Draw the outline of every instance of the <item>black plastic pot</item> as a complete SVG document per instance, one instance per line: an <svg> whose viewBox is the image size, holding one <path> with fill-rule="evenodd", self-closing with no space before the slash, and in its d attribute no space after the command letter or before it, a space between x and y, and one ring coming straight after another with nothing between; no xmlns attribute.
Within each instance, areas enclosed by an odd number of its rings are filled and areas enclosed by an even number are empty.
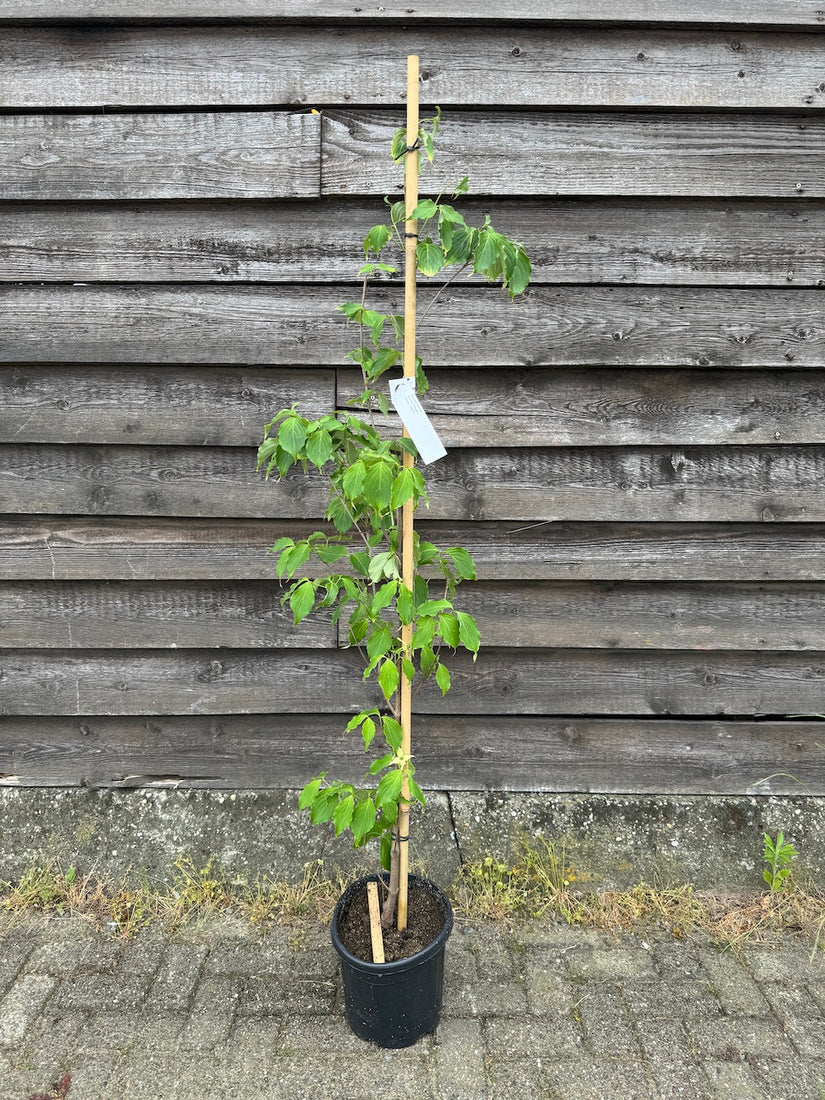
<svg viewBox="0 0 825 1100"><path fill-rule="evenodd" d="M428 879L410 874L410 881L431 891L436 897L444 913L444 924L438 936L425 948L413 956L393 962L378 964L362 960L351 954L342 943L338 934L338 919L358 893L365 897L366 883L379 880L376 874L356 880L339 899L332 918L331 932L333 945L340 958L348 1023L357 1036L387 1048L408 1047L437 1027L442 1003L444 950L453 922L452 908L446 895Z"/></svg>

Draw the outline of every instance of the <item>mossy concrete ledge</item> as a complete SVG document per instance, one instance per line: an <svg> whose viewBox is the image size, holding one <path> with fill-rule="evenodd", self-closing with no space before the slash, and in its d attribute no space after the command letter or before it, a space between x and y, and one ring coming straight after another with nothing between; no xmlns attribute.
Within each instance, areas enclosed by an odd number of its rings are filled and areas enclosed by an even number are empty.
<svg viewBox="0 0 825 1100"><path fill-rule="evenodd" d="M745 796L652 796L461 793L451 795L454 825L463 859L473 861L491 853L502 860L515 860L522 838L539 836L553 841L565 864L573 867L578 887L595 889L626 888L643 881L658 886L690 883L700 890L735 890L764 888L763 833L775 836L781 830L800 853L793 870L810 885L825 885L825 797Z"/></svg>
<svg viewBox="0 0 825 1100"><path fill-rule="evenodd" d="M412 866L446 887L456 878L461 860L475 860L491 854L505 860L516 859L521 837L540 836L553 842L576 873L577 884L587 888L624 888L643 880L658 885L690 883L701 889L761 888L763 833L783 832L800 852L797 869L809 884L825 885L825 797L636 796L455 792L429 792L427 813L413 812ZM370 869L378 863L375 849L354 852L344 837L336 841L331 826L314 827L297 807L297 792L284 790L102 789L0 787L0 880L17 881L26 868L50 860L113 880L130 872L166 882L179 856L203 863L215 856L230 878L252 880L259 875L289 882L300 882L306 864L320 860L327 874Z"/></svg>
<svg viewBox="0 0 825 1100"><path fill-rule="evenodd" d="M329 875L374 869L379 864L377 846L356 852L344 837L336 840L332 826L312 826L307 813L298 811L298 792L290 790L104 789L0 787L0 879L16 882L27 867L54 860L63 867L75 866L80 873L95 872L107 880L118 880L127 874L142 875L154 881L168 881L177 858L184 857L201 866L214 856L229 878L254 880L259 875L296 884L302 878L306 864L320 861ZM416 866L446 887L458 873L458 853L453 839L448 797L434 792L428 800L427 813L416 821Z"/></svg>

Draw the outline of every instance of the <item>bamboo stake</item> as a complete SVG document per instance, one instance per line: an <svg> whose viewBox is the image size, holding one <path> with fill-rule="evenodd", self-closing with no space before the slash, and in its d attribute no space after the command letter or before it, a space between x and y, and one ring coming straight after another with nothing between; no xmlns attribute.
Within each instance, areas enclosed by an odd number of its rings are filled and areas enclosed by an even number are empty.
<svg viewBox="0 0 825 1100"><path fill-rule="evenodd" d="M378 895L378 884L374 880L367 884L368 904L372 947L373 963L385 963L385 958L380 917L380 911Z"/></svg>
<svg viewBox="0 0 825 1100"><path fill-rule="evenodd" d="M405 178L405 201L407 215L418 205L418 156L417 146L419 126L419 57L411 54L407 59L407 98ZM405 223L405 312L403 358L403 373L405 378L415 376L416 347L415 342L416 309L417 237L417 221L408 219ZM408 909L409 839L409 783L405 780L402 787L397 830L399 845L399 892L397 906L397 926L400 931L406 930ZM410 499L402 507L401 533L402 539L402 582L407 589L413 590L413 504ZM401 753L409 758L411 752L411 728L412 720L411 685L403 671L400 677L400 722L402 729ZM411 658L412 624L402 627L402 652L407 658ZM403 456L403 467L412 467L415 458L405 452Z"/></svg>

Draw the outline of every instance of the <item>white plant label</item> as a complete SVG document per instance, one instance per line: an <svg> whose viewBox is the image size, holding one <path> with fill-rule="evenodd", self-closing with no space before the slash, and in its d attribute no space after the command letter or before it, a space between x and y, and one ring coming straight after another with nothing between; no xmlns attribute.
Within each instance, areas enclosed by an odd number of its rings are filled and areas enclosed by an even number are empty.
<svg viewBox="0 0 825 1100"><path fill-rule="evenodd" d="M446 451L428 416L421 404L415 391L415 378L403 378L391 380L389 384L391 401L410 437L414 443L424 464L428 464L446 456Z"/></svg>

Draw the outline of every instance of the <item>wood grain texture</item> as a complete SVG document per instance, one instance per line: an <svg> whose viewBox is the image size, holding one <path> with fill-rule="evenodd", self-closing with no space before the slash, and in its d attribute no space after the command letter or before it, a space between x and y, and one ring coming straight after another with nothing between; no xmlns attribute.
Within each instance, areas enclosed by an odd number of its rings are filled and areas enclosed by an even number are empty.
<svg viewBox="0 0 825 1100"><path fill-rule="evenodd" d="M531 581L527 583L480 582L461 590L455 604L476 616L484 645L543 648L554 647L611 649L758 650L825 650L825 594L820 584L800 585L709 584L612 582L608 584Z"/></svg>
<svg viewBox="0 0 825 1100"><path fill-rule="evenodd" d="M586 4L581 0L557 0L550 9L543 0L460 0L445 11L442 0L387 0L355 6L341 0L303 0L299 11L285 0L210 0L145 0L138 8L128 0L6 0L0 19L44 21L70 19L126 20L130 22L182 19L194 21L268 19L278 22L328 20L357 23L386 22L416 23L420 20L477 20L486 23L526 20L552 23L609 23L738 24L764 26L821 26L825 20L820 10L808 0L763 0L757 7L745 0L694 0L689 7L679 0L612 0L597 0Z"/></svg>
<svg viewBox="0 0 825 1100"><path fill-rule="evenodd" d="M770 794L825 794L821 722L724 720L598 719L419 715L416 719L416 765L427 789L468 790L532 790L611 793ZM298 788L317 770L319 758L327 761L331 774L354 783L362 782L365 758L358 739L343 732L349 715L267 715L260 716L96 717L0 717L0 785L113 787Z"/></svg>
<svg viewBox="0 0 825 1100"><path fill-rule="evenodd" d="M818 711L825 682L823 654L763 653L695 653L675 651L518 650L487 648L477 664L456 657L451 663L453 687L447 700L429 686L416 697L415 711L429 714L659 716L777 716ZM221 651L156 652L136 651L48 651L7 650L0 652L0 715L84 715L306 713L309 705L316 714L350 712L381 703L377 693L361 682L361 664L350 651Z"/></svg>
<svg viewBox="0 0 825 1100"><path fill-rule="evenodd" d="M4 35L4 64L0 82L0 96L5 107L49 110L58 107L150 107L307 105L397 105L405 95L399 60L409 48L406 27L266 25L172 26L144 28L109 26L10 28ZM414 45L422 60L420 99L447 108L455 106L559 106L819 108L823 106L821 56L817 40L808 34L698 32L641 28L607 30L514 25L491 35L490 28L449 27L446 18L438 29L420 28Z"/></svg>
<svg viewBox="0 0 825 1100"><path fill-rule="evenodd" d="M548 286L531 288L513 303L495 287L449 288L421 327L420 352L427 366L529 367L554 366L706 366L822 368L825 364L825 329L820 292L812 289L751 289ZM0 286L4 323L0 343L0 363L186 363L297 366L341 363L358 338L334 307L359 295L355 286L45 286ZM376 290L375 308L400 313L403 299L397 288ZM423 313L434 292L428 288L418 294Z"/></svg>
<svg viewBox="0 0 825 1100"><path fill-rule="evenodd" d="M317 284L352 279L363 261L362 240L383 213L372 199L326 198L310 202L224 202L0 204L0 281L103 282L309 282ZM820 246L825 233L825 206L793 200L723 201L664 199L523 199L501 196L491 212L482 200L469 198L460 206L470 224L480 225L489 211L498 229L524 244L533 265L533 282L724 286L813 286L825 284L825 254ZM482 277L462 272L455 282L482 284Z"/></svg>
<svg viewBox="0 0 825 1100"><path fill-rule="evenodd" d="M825 523L825 445L793 447L645 448L472 449L453 452L433 467L428 518L440 520L523 520L528 523L575 521L724 523L777 522ZM184 516L205 518L320 519L326 506L326 485L293 472L280 482L266 481L255 473L254 453L243 448L145 447L6 445L0 446L0 498L5 512L19 514Z"/></svg>
<svg viewBox="0 0 825 1100"><path fill-rule="evenodd" d="M274 579L268 583L142 583L85 582L44 584L0 583L0 646L15 648L122 649L244 648L335 648L339 631L331 625L329 613L318 612L296 629L291 610L280 605L284 589Z"/></svg>
<svg viewBox="0 0 825 1100"><path fill-rule="evenodd" d="M670 370L537 370L476 372L443 370L434 375L432 387L422 401L445 447L530 446L666 445L825 442L825 377L801 371L783 373ZM364 388L356 372L341 370L337 390L341 407ZM381 417L379 422L391 431L394 420Z"/></svg>
<svg viewBox="0 0 825 1100"><path fill-rule="evenodd" d="M264 427L280 409L297 404L305 416L316 417L335 410L335 376L333 370L274 370L238 368L124 368L0 367L0 387L4 400L0 410L0 440L9 441L94 442L216 446L257 446L263 438Z"/></svg>
<svg viewBox="0 0 825 1100"><path fill-rule="evenodd" d="M432 522L420 515L417 527L423 537L443 547L465 546L475 559L479 577L486 580L785 581L825 581L825 526L814 524L753 524L593 523ZM51 580L218 581L273 580L275 561L265 550L281 537L305 537L323 524L288 521L49 517L0 518L0 575L8 580Z"/></svg>
<svg viewBox="0 0 825 1100"><path fill-rule="evenodd" d="M811 372L727 372L719 370L554 370L520 371L438 371L423 403L446 447L666 445L825 442L825 375ZM0 367L0 442L114 443L257 447L265 425L278 410L296 404L307 417L334 411L336 392L341 408L364 387L354 371L340 371L337 385L332 371L231 368L42 367ZM400 434L397 417L379 418L389 437Z"/></svg>
<svg viewBox="0 0 825 1100"><path fill-rule="evenodd" d="M316 196L319 192L319 168L320 116L307 113L225 113L86 115L0 115L0 184L5 199L31 200L228 198L283 198Z"/></svg>
<svg viewBox="0 0 825 1100"><path fill-rule="evenodd" d="M821 585L640 583L502 582L482 581L461 590L455 606L476 616L485 646L524 648L748 650L825 650L825 597ZM272 579L264 582L67 582L43 583L0 582L0 647L34 649L335 648L339 638L327 612L316 613L298 629L293 625L291 612L280 605L284 589ZM346 638L346 617L340 638Z"/></svg>
<svg viewBox="0 0 825 1100"><path fill-rule="evenodd" d="M422 195L449 189L466 173L474 193L507 195L515 178L522 195L664 195L738 197L822 197L825 193L825 120L807 114L645 113L610 112L609 118L597 112L514 112L478 115L452 111L438 135L438 159L433 170L422 177ZM400 194L399 170L386 158L393 130L404 122L400 114L380 111L335 111L324 113L322 137L322 194Z"/></svg>

